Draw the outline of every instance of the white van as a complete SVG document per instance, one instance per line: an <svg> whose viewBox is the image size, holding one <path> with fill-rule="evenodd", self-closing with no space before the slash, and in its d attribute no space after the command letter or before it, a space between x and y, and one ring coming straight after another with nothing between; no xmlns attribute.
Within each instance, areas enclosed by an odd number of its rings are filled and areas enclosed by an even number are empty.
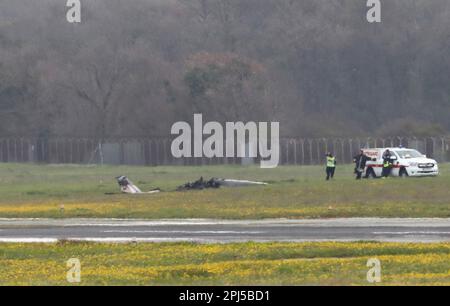
<svg viewBox="0 0 450 306"><path fill-rule="evenodd" d="M383 169L383 161L382 157L384 152L388 149L391 153L393 162L393 168L390 176L408 177L407 176L417 177L428 176L437 176L439 173L439 169L438 164L435 160L428 158L415 149L401 148L377 148L373 149L364 149L365 154L373 160L366 163L366 175L373 178L381 177Z"/></svg>

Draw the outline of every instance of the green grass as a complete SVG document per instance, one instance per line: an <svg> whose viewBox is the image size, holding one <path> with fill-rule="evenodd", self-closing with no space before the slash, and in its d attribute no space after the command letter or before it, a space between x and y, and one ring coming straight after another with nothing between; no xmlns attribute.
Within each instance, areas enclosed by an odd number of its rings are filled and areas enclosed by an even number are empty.
<svg viewBox="0 0 450 306"><path fill-rule="evenodd" d="M233 219L292 218L371 217L450 217L450 165L441 165L441 176L434 178L419 178L355 181L352 174L352 165L338 167L335 181L329 182L324 181L324 168L316 166L296 167L279 167L275 169L261 169L257 167L223 166L195 167L143 167L52 165L44 166L20 164L0 164L0 217L49 217L54 218L85 217L146 218L150 219L165 218L222 218ZM197 179L201 176L260 180L272 183L265 187L257 187L181 192L174 191L178 185ZM114 177L119 175L126 175L145 191L160 186L165 192L153 195L105 195L105 193L119 192Z"/></svg>
<svg viewBox="0 0 450 306"><path fill-rule="evenodd" d="M158 218L226 218L230 219L348 217L450 217L450 165L442 165L442 176L435 178L374 180L354 181L350 165L339 167L335 181L325 182L323 167L281 167L271 170L254 167L223 166L201 167L175 167L51 166L0 164L0 217L43 217L62 218L73 217ZM350 243L325 242L321 243L251 243L206 245L185 243L167 244L99 244L81 243L35 244L0 244L0 285L68 285L66 261L70 258L79 258L82 265L82 285L329 285L366 285L367 260L376 256L382 263L382 285L450 285L450 244L412 244L360 242ZM258 187L180 192L174 191L177 186L201 176L260 180L270 182L270 186ZM114 177L124 174L128 176L144 190L160 186L165 192L153 195L104 195L118 191Z"/></svg>
<svg viewBox="0 0 450 306"><path fill-rule="evenodd" d="M342 243L325 242L321 243L249 243L208 245L184 243L168 244L96 244L82 243L36 244L0 244L0 285L70 285L66 279L67 272L66 261L71 258L79 258L81 265L81 285L327 285L370 285L367 281L367 262L369 258L377 258L381 263L382 285L450 285L450 244L409 244L361 242L355 243Z"/></svg>

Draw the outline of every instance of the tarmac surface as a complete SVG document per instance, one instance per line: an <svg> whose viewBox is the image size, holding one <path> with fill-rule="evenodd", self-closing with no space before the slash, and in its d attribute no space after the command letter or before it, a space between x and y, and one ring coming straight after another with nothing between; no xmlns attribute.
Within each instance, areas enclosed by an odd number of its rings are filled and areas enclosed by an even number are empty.
<svg viewBox="0 0 450 306"><path fill-rule="evenodd" d="M217 220L201 219L165 220L75 219L0 219L0 242L10 242L14 243L27 242L42 242L51 243L63 240L122 243L131 242L178 242L183 241L203 243L227 243L253 241L263 242L349 241L421 242L450 242L450 219L389 219L367 218L352 218L350 219L330 219L296 220L279 219L263 220Z"/></svg>

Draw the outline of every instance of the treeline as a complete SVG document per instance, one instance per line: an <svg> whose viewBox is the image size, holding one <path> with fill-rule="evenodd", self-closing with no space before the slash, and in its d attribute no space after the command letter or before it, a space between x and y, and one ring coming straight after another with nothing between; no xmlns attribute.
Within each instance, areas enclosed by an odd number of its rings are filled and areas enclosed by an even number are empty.
<svg viewBox="0 0 450 306"><path fill-rule="evenodd" d="M450 6L449 0L382 1L382 23L370 25L366 19L366 0L82 0L82 23L73 25L66 21L66 0L18 0L0 2L0 135L113 137L118 136L167 136L173 123L181 120L192 121L193 113L202 113L207 121L279 121L282 135L309 137L374 135L413 135L422 136L447 133L450 129Z"/></svg>

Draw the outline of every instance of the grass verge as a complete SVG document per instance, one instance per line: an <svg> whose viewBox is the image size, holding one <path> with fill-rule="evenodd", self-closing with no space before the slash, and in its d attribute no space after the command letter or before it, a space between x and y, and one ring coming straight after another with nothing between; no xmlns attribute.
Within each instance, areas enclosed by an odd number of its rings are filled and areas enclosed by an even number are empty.
<svg viewBox="0 0 450 306"><path fill-rule="evenodd" d="M261 169L257 167L223 166L191 167L149 167L52 165L46 166L15 164L0 164L0 218L18 217L77 218L83 217L144 218L148 219L171 218L214 218L237 219L288 218L376 217L450 217L450 179L449 164L441 166L442 175L436 178L419 178L355 181L352 174L352 165L347 165L338 167L335 181L329 182L324 181L324 168L319 166L293 167L279 167L275 169ZM201 176L259 180L272 183L266 187L257 187L181 192L174 191L178 185L197 179ZM126 174L145 191L155 187L161 187L165 192L153 195L105 195L118 191L114 177Z"/></svg>
<svg viewBox="0 0 450 306"><path fill-rule="evenodd" d="M43 244L0 244L0 285L70 285L66 279L67 270L66 261L70 258L78 258L81 263L81 285L327 285L369 285L366 275L369 269L366 265L369 258L377 258L381 261L382 285L450 285L450 244L407 244L366 242L352 243L251 243L206 245L185 243L167 244L114 244L60 243L55 245Z"/></svg>

